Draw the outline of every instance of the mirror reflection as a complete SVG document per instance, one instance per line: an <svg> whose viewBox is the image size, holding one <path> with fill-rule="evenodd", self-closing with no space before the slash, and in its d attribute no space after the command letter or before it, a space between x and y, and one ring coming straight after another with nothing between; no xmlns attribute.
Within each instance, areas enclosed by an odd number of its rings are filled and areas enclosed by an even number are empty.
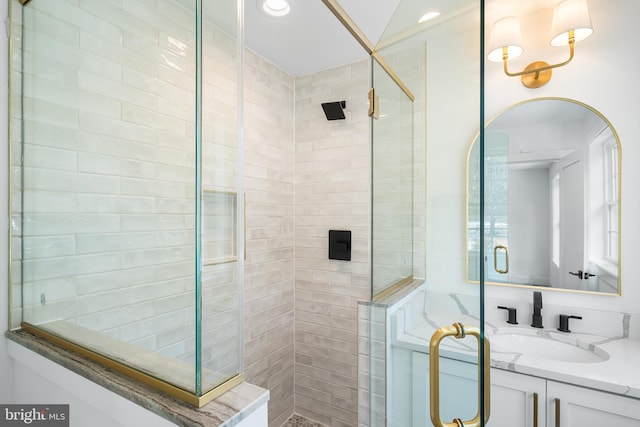
<svg viewBox="0 0 640 427"><path fill-rule="evenodd" d="M611 124L598 112L586 105L569 99L545 98L523 102L504 111L487 124L485 130L485 230L485 280L490 284L542 287L578 291L620 294L619 262L620 258L619 234L620 224L620 142ZM467 277L470 282L479 281L480 231L480 164L479 141L477 137L469 151L468 166Z"/></svg>

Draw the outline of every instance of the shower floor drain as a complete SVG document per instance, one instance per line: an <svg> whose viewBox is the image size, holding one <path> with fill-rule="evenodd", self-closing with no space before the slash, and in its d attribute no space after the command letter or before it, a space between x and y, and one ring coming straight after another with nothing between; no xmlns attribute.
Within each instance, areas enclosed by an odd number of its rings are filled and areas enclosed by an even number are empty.
<svg viewBox="0 0 640 427"><path fill-rule="evenodd" d="M325 425L308 419L299 415L294 414L280 427L326 427Z"/></svg>

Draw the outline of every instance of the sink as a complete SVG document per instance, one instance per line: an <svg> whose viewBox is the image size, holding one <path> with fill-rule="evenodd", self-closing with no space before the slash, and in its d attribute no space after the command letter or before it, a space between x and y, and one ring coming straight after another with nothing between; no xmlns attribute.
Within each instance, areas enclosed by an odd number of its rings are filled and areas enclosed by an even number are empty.
<svg viewBox="0 0 640 427"><path fill-rule="evenodd" d="M527 356L557 361L580 363L598 363L608 360L609 357L607 353L601 350L597 352L582 348L575 344L556 340L550 337L517 333L499 333L489 336L491 347L491 351L512 353L519 353Z"/></svg>

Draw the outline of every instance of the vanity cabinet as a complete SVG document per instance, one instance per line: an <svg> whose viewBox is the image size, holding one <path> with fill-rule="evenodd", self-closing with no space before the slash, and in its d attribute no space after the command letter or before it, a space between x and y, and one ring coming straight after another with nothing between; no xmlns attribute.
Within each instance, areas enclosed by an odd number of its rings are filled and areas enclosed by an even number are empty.
<svg viewBox="0 0 640 427"><path fill-rule="evenodd" d="M604 392L495 368L491 368L491 412L487 427L601 427L605 426L628 427L640 427L640 399ZM432 426L429 416L429 356L425 353L396 348L396 356L403 355L403 363L393 364L402 368L391 372L394 390L388 409L388 425L394 427L428 427ZM477 365L444 357L440 358L440 409L443 421L449 422L455 418L472 419L477 410ZM411 396L410 400L406 399L407 395Z"/></svg>
<svg viewBox="0 0 640 427"><path fill-rule="evenodd" d="M628 427L640 427L640 400L605 392L497 369L492 369L492 386L491 391L492 411L488 427L510 426L543 427L601 427L605 426ZM537 418L533 417L535 405L537 408Z"/></svg>
<svg viewBox="0 0 640 427"><path fill-rule="evenodd" d="M547 427L600 427L605 426L628 427L640 427L640 400L628 397L547 380Z"/></svg>
<svg viewBox="0 0 640 427"><path fill-rule="evenodd" d="M432 427L430 416L429 359L429 354L411 350L410 358L404 363L393 363L396 368L392 373L392 388L390 405L387 409L388 426L397 427ZM477 365L443 357L440 358L440 410L442 419L447 422L451 422L454 418L471 419L476 415L478 408L478 389L477 380L478 370ZM409 385L409 389L403 390L402 387L405 382ZM411 399L406 398L411 395Z"/></svg>
<svg viewBox="0 0 640 427"><path fill-rule="evenodd" d="M546 387L546 380L540 378L492 368L491 373L491 409L490 418L487 427L521 426L526 427L543 427L545 422L546 407L545 403Z"/></svg>
<svg viewBox="0 0 640 427"><path fill-rule="evenodd" d="M491 373L491 413L487 427L503 427L507 426L528 427L544 427L545 417L545 400L546 380L539 378L492 368ZM387 412L389 417L388 426L397 426L428 427L432 426L429 415L430 396L429 383L429 354L413 351L408 359L393 365L400 368L391 373L394 390ZM440 408L442 419L448 423L455 418L472 419L478 411L478 365L448 358L440 357ZM407 380L411 390L401 391L403 382ZM411 401L407 402L402 396L411 395Z"/></svg>

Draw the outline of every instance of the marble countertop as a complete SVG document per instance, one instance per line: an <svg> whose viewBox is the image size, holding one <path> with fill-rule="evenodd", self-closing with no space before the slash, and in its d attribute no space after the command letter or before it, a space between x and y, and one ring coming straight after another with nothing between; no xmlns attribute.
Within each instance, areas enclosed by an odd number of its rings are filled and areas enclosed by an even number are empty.
<svg viewBox="0 0 640 427"><path fill-rule="evenodd" d="M235 425L245 418L269 399L269 391L257 386L244 382L228 391L201 408L197 408L147 386L113 370L104 367L77 354L64 349L24 330L18 330L5 333L8 339L41 355L88 379L170 421L178 425L190 427L229 426Z"/></svg>
<svg viewBox="0 0 640 427"><path fill-rule="evenodd" d="M593 357L598 362L574 362L555 360L557 355L535 356L502 349L499 344L491 345L491 366L501 369L591 388L636 398L640 398L640 371L633 362L640 360L640 340L617 337L609 337L579 333L564 333L551 328L537 329L524 324L513 327L509 325L498 326L487 323L486 334L490 341L498 334L513 334L530 336L557 341L576 346L600 356ZM392 318L392 344L428 354L430 338L439 325L450 325L456 322L471 325L479 325L477 317L466 315L443 313L422 314L422 319L411 318L411 325L405 325L402 311L398 311ZM458 340L449 337L441 342L440 356L469 362L477 363L477 341L473 336Z"/></svg>

